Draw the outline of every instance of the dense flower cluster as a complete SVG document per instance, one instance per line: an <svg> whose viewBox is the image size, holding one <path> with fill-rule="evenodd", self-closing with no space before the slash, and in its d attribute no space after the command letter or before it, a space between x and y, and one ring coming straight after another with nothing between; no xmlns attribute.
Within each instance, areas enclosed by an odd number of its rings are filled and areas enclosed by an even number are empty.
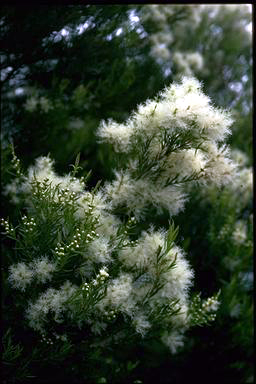
<svg viewBox="0 0 256 384"><path fill-rule="evenodd" d="M181 64L179 67L180 73L187 75L196 75L194 70L198 70L203 65L202 56L196 52L189 54L176 52L181 55L174 58L172 52L173 47L176 43L174 40L172 31L170 26L172 25L173 20L175 20L177 30L184 29L185 24L191 21L194 28L199 23L202 10L202 6L198 5L192 5L194 6L186 5L186 7L178 4L174 5L149 4L145 6L142 11L141 18L143 24L149 22L154 23L157 30L158 31L150 35L150 40L151 48L150 53L153 58L162 65L174 61L176 65Z"/></svg>
<svg viewBox="0 0 256 384"><path fill-rule="evenodd" d="M107 122L103 121L98 131L99 139L113 144L115 151L128 154L127 161L123 167L115 172L116 177L114 181L105 185L105 193L110 199L113 206L124 206L138 218L143 215L143 209L151 204L159 210L164 207L173 216L184 207L186 189L184 185L196 181L205 184L214 183L220 186L228 183L232 180L235 170L235 163L230 159L228 147L223 145L223 141L230 133L230 128L232 121L230 114L226 111L217 108L212 105L209 98L203 94L200 83L196 79L184 77L181 84L173 84L164 90L156 100L148 100L137 109L125 123L118 124L112 120Z"/></svg>
<svg viewBox="0 0 256 384"><path fill-rule="evenodd" d="M177 231L172 224L168 230L150 226L143 231L133 232L149 204L159 210L165 207L171 215L178 213L184 206L185 198L184 184L196 181L216 181L218 185L225 184L231 177L234 166L228 155L227 149L218 145L230 132L231 118L227 112L213 108L208 97L202 93L201 86L197 80L184 78L181 84L174 84L164 90L157 99L139 106L126 123L102 122L98 132L100 138L113 144L116 151L126 153L126 166L116 171L116 179L92 191L85 190L85 179L75 177L73 173L62 176L57 175L53 168L53 161L48 157L39 157L34 165L29 167L27 175L21 175L5 190L24 197L29 209L28 214L23 216L20 224L15 230L15 238L22 253L21 261L9 267L9 281L13 288L27 292L32 288L31 299L24 303L25 317L30 327L39 332L49 342L49 330L56 333L58 325L62 323L63 337L69 325L80 328L85 327L89 335L103 334L106 329L112 331L123 323L134 334L144 337L157 330L160 339L175 353L183 343L184 332L192 325L213 320L218 304L216 297L210 298L203 303L190 302L189 293L194 275L182 249L175 244ZM9 222L3 221L6 231L10 235ZM126 213L118 214L119 208L126 208Z"/></svg>
<svg viewBox="0 0 256 384"><path fill-rule="evenodd" d="M182 75L190 76L197 72L197 71L202 70L204 62L203 60L203 56L198 52L191 52L193 53L187 52L182 52L176 51L173 56L173 61L174 63L177 67L180 73L184 74Z"/></svg>

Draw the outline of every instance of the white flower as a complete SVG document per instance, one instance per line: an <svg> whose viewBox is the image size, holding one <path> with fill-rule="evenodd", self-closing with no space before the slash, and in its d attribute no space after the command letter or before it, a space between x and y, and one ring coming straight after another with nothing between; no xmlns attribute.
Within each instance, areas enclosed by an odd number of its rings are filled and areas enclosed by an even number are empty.
<svg viewBox="0 0 256 384"><path fill-rule="evenodd" d="M128 172L116 172L116 179L111 183L105 183L105 191L111 200L114 207L121 205L126 205L129 214L133 213L137 219L143 217L145 209L148 205L152 205L156 207L158 211L161 211L163 207L169 211L170 215L174 215L184 208L185 199L185 195L180 187L170 185L164 188L159 182L159 185L155 185L148 179L142 179L135 180L131 178Z"/></svg>
<svg viewBox="0 0 256 384"><path fill-rule="evenodd" d="M235 244L239 245L244 244L247 238L247 227L245 222L241 220L240 220L236 222L234 231L232 237L232 238L235 243Z"/></svg>
<svg viewBox="0 0 256 384"><path fill-rule="evenodd" d="M194 52L192 53L187 53L187 57L186 58L188 62L191 66L191 67L197 71L201 70L203 67L203 59L202 55L198 52Z"/></svg>
<svg viewBox="0 0 256 384"><path fill-rule="evenodd" d="M166 87L165 90L160 93L160 94L164 100L165 99L169 101L170 102L174 102L185 97L186 95L190 94L190 96L193 95L200 95L202 94L203 106L206 106L209 99L206 95L203 95L201 91L201 84L196 78L192 77L188 77L184 76L180 84L176 83L172 83L169 87Z"/></svg>
<svg viewBox="0 0 256 384"><path fill-rule="evenodd" d="M165 30L160 32L154 33L156 34L151 34L150 39L153 45L167 44L165 45L167 45L173 42L173 38L172 33L168 30L167 29Z"/></svg>
<svg viewBox="0 0 256 384"><path fill-rule="evenodd" d="M145 314L139 312L133 317L132 324L135 328L136 332L141 334L142 337L146 336L145 335L151 327L151 325L147 318Z"/></svg>
<svg viewBox="0 0 256 384"><path fill-rule="evenodd" d="M74 284L73 286L69 281L66 281L60 288L59 290L51 288L49 288L43 293L39 297L34 303L29 303L29 305L26 312L26 316L29 322L30 327L34 329L39 331L43 331L44 325L46 321L46 316L50 311L54 316L54 320L57 322L62 322L61 314L69 309L65 304L68 299L73 295L77 288Z"/></svg>
<svg viewBox="0 0 256 384"><path fill-rule="evenodd" d="M188 302L187 298L183 298L183 299L179 301L176 305L177 309L179 309L179 310L176 314L171 316L170 319L170 323L175 327L184 327L184 329L188 326L189 322L188 311Z"/></svg>
<svg viewBox="0 0 256 384"><path fill-rule="evenodd" d="M13 287L21 290L24 291L29 284L30 284L34 277L34 271L29 268L25 263L21 262L18 263L13 265L8 269L10 273L8 279L11 284Z"/></svg>
<svg viewBox="0 0 256 384"><path fill-rule="evenodd" d="M51 184L52 187L58 187L62 189L68 189L70 193L74 192L78 193L82 193L84 189L84 183L83 181L71 176L70 174L63 176L59 176L54 172L53 167L54 162L47 156L42 156L36 159L35 165L29 167L28 172L28 176L25 180L20 187L20 190L28 195L31 192L32 184L35 181L42 183L46 181ZM55 196L55 200L58 198Z"/></svg>
<svg viewBox="0 0 256 384"><path fill-rule="evenodd" d="M100 269L99 273L100 277L105 279L105 278L109 277L109 273L107 271L106 267L104 267Z"/></svg>
<svg viewBox="0 0 256 384"><path fill-rule="evenodd" d="M195 172L199 174L204 168L206 164L206 156L201 150L189 149L188 150L184 150L176 152L170 154L167 161L166 168L165 176L174 176L179 173L179 178L190 176Z"/></svg>
<svg viewBox="0 0 256 384"><path fill-rule="evenodd" d="M233 149L230 151L230 155L232 159L232 160L240 166L242 167L246 165L248 161L248 156L242 151L236 148L237 149Z"/></svg>
<svg viewBox="0 0 256 384"><path fill-rule="evenodd" d="M194 52L190 53L186 52L182 52L176 51L173 55L173 60L180 72L187 76L191 76L192 75L197 71L202 70L204 61L202 55L198 52Z"/></svg>
<svg viewBox="0 0 256 384"><path fill-rule="evenodd" d="M121 151L122 152L126 152L129 147L131 139L134 129L132 124L119 124L110 119L108 122L102 121L98 130L98 136L102 139L114 145L114 147L117 152Z"/></svg>
<svg viewBox="0 0 256 384"><path fill-rule="evenodd" d="M25 106L25 110L29 111L30 112L34 112L36 110L38 103L38 99L33 96L32 96L26 100Z"/></svg>
<svg viewBox="0 0 256 384"><path fill-rule="evenodd" d="M42 110L46 113L48 113L50 109L52 109L53 108L49 101L46 97L42 96L41 96L39 100L39 103Z"/></svg>
<svg viewBox="0 0 256 384"><path fill-rule="evenodd" d="M163 274L162 278L165 280L165 284L161 290L156 294L154 299L157 300L161 298L176 299L180 299L183 303L184 299L186 299L188 291L192 284L192 280L194 276L193 270L190 266L189 262L185 259L183 251L178 246L173 246L166 257L168 260L173 261L175 258L175 264L173 268Z"/></svg>
<svg viewBox="0 0 256 384"><path fill-rule="evenodd" d="M172 354L175 354L180 347L183 347L184 343L184 338L183 334L182 334L177 331L172 331L171 333L165 332L164 333L161 338L163 343L168 346Z"/></svg>
<svg viewBox="0 0 256 384"><path fill-rule="evenodd" d="M18 196L21 190L21 186L19 181L16 177L12 182L6 185L3 190L3 194L6 195L10 195L10 199L13 204L19 204L20 202L20 197Z"/></svg>
<svg viewBox="0 0 256 384"><path fill-rule="evenodd" d="M53 171L53 169L54 161L48 156L41 156L35 160L35 166L34 166L30 168L32 170L29 172L33 173L33 171L37 172L45 170L45 171L49 172L49 173Z"/></svg>
<svg viewBox="0 0 256 384"><path fill-rule="evenodd" d="M196 121L198 125L201 129L205 129L207 135L210 140L215 141L222 141L231 133L230 126L234 123L230 113L224 110L208 107L206 110L196 116Z"/></svg>
<svg viewBox="0 0 256 384"><path fill-rule="evenodd" d="M135 304L132 298L132 276L127 273L122 273L119 277L115 279L110 282L107 288L107 294L96 306L100 309L104 311L105 306L113 307L123 312L131 315L133 308Z"/></svg>
<svg viewBox="0 0 256 384"><path fill-rule="evenodd" d="M94 217L100 219L102 215L103 216L108 214L108 212L111 208L111 204L110 204L106 202L106 198L102 190L98 190L96 193L92 193L88 191L86 191L80 194L79 198L77 200L77 209L75 215L79 218L81 219L86 217L89 213L93 215Z"/></svg>
<svg viewBox="0 0 256 384"><path fill-rule="evenodd" d="M230 159L229 154L229 149L226 145L219 148L215 143L207 143L208 154L207 155L207 162L205 168L205 180L212 182L217 185L226 185L232 182L234 177L236 176L236 164Z"/></svg>
<svg viewBox="0 0 256 384"><path fill-rule="evenodd" d="M166 61L164 60L169 60L171 57L171 53L169 49L164 45L166 44L157 44L152 47L150 52L152 56L156 58L158 60L160 59Z"/></svg>
<svg viewBox="0 0 256 384"><path fill-rule="evenodd" d="M212 297L210 297L204 301L202 305L203 310L207 312L216 312L219 307L220 303L219 301Z"/></svg>
<svg viewBox="0 0 256 384"><path fill-rule="evenodd" d="M113 237L115 238L117 234L118 229L121 224L121 220L119 219L115 216L110 214L105 214L101 213L103 214L99 216L99 225L97 228L97 232L98 234L107 238Z"/></svg>
<svg viewBox="0 0 256 384"><path fill-rule="evenodd" d="M95 239L90 242L88 246L88 250L87 252L89 257L93 262L100 263L106 263L111 261L111 250L109 246L109 242L107 238L102 236L100 237Z"/></svg>
<svg viewBox="0 0 256 384"><path fill-rule="evenodd" d="M238 197L241 203L243 203L247 204L251 199L252 202L253 190L253 171L252 167L248 168L244 168L238 169L234 179L232 183L228 185L228 186L233 193L234 194Z"/></svg>
<svg viewBox="0 0 256 384"><path fill-rule="evenodd" d="M130 175L140 170L139 161L135 158L128 162L127 168L116 172L116 177L114 181L105 184L104 191L114 207L125 206L129 214L133 214L138 218L143 217L148 206L154 205L159 213L163 209L167 209L171 215L177 214L184 206L185 201L184 186L180 184L182 178L192 176L196 179L199 177L202 183L213 182L218 185L226 185L234 178L235 165L229 157L228 147L219 147L218 142L223 140L230 132L230 127L232 120L228 112L213 107L210 103L210 99L202 92L200 82L194 78L183 77L181 84L173 84L162 92L158 100L149 100L138 106L137 111L133 112L130 119L121 127L123 131L126 127L129 140L124 141L123 151L128 150L134 144L137 136L139 142L150 138L148 160L157 159L163 149L163 129L170 138L183 131L190 133L196 138L202 140L202 149L193 148L193 139L190 148L172 151L161 163L161 172L152 165L151 170L152 176L148 173L146 177L134 178ZM174 180L172 185L170 180Z"/></svg>
<svg viewBox="0 0 256 384"><path fill-rule="evenodd" d="M154 265L157 252L160 246L163 249L165 240L163 232L155 232L150 234L143 232L139 240L137 245L133 247L126 247L122 249L119 253L119 258L122 263L128 267L144 268Z"/></svg>
<svg viewBox="0 0 256 384"><path fill-rule="evenodd" d="M47 257L43 257L41 258L36 260L31 263L31 265L34 271L35 277L36 277L38 281L43 283L52 278L52 274L55 270L56 269L56 265L55 264L50 262Z"/></svg>

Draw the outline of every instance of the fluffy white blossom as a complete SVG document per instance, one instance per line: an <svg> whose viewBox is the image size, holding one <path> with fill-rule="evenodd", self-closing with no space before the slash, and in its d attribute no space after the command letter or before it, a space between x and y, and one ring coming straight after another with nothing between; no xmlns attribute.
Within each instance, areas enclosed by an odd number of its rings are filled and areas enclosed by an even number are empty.
<svg viewBox="0 0 256 384"><path fill-rule="evenodd" d="M189 312L188 303L189 305L188 297L179 300L179 301L176 305L177 309L179 309L177 313L170 318L170 323L172 326L180 328L181 327L187 328L189 323Z"/></svg>
<svg viewBox="0 0 256 384"><path fill-rule="evenodd" d="M38 108L40 108L43 112L48 113L53 107L48 99L44 96L39 97L37 96L30 96L26 101L25 106L25 110L27 110L29 112L33 112Z"/></svg>
<svg viewBox="0 0 256 384"><path fill-rule="evenodd" d="M107 288L107 293L105 297L96 306L103 311L105 307L112 307L117 309L124 313L131 314L135 304L132 297L132 276L127 273L121 273L120 276L110 282Z"/></svg>
<svg viewBox="0 0 256 384"><path fill-rule="evenodd" d="M243 167L247 165L248 161L248 156L242 151L236 148L230 151L230 155L232 159L238 166Z"/></svg>
<svg viewBox="0 0 256 384"><path fill-rule="evenodd" d="M162 289L158 291L154 298L157 301L163 299L178 299L182 302L180 304L185 303L188 294L188 290L191 286L194 275L193 271L189 263L185 258L184 254L180 248L176 246L173 246L167 255L166 258L172 262L175 258L175 263L174 267L162 274L162 278L165 283Z"/></svg>
<svg viewBox="0 0 256 384"><path fill-rule="evenodd" d="M51 288L49 288L43 293L39 297L34 303L30 303L27 309L26 314L30 326L34 329L39 331L43 331L45 321L48 313L52 314L56 322L62 322L62 313L68 309L65 304L68 299L73 295L77 288L68 281L66 281L60 288L59 290Z"/></svg>
<svg viewBox="0 0 256 384"><path fill-rule="evenodd" d="M175 64L178 68L179 72L186 76L191 76L196 72L202 70L204 62L202 55L198 52L194 52L190 53L186 52L182 52L176 51L173 55L173 60Z"/></svg>
<svg viewBox="0 0 256 384"><path fill-rule="evenodd" d="M134 129L132 125L133 124L119 124L114 121L110 119L108 122L102 121L98 131L98 135L102 140L107 139L108 143L114 144L114 147L117 152L120 151L122 152L126 150L130 143L131 137L133 133Z"/></svg>
<svg viewBox="0 0 256 384"><path fill-rule="evenodd" d="M116 172L116 179L111 183L105 183L105 190L106 193L112 201L113 207L125 205L127 208L129 214L133 213L136 218L140 218L143 217L145 208L151 204L156 207L159 212L163 208L169 211L170 215L174 215L184 208L184 206L186 199L186 195L179 186L172 186L172 185L164 187L161 185L155 185L147 179L142 179L135 180L131 178L128 172L122 173Z"/></svg>
<svg viewBox="0 0 256 384"><path fill-rule="evenodd" d="M163 248L165 243L164 232L154 232L152 233L142 232L141 236L136 245L132 247L128 246L123 248L119 253L119 258L122 263L128 267L132 268L135 267L139 269L142 268L148 268L153 266L155 262L156 255L159 247Z"/></svg>
<svg viewBox="0 0 256 384"><path fill-rule="evenodd" d="M203 131L209 141L222 141L230 132L230 126L233 121L229 113L212 105L209 98L201 91L201 84L194 78L183 77L181 84L172 84L160 93L160 97L159 101L149 100L138 106L137 111L133 112L132 117L123 124L117 124L111 119L108 124L103 122L99 128L98 132L98 136L103 140L113 144L116 150L126 152L128 151L136 135L142 135L146 137L153 134L159 135L161 127L165 129L171 134L180 130L191 130L197 132L200 137Z"/></svg>
<svg viewBox="0 0 256 384"><path fill-rule="evenodd" d="M32 96L30 97L26 100L25 106L25 110L27 110L29 112L34 112L36 109L38 105L38 99L36 97Z"/></svg>
<svg viewBox="0 0 256 384"><path fill-rule="evenodd" d="M235 244L239 245L244 244L247 238L247 227L245 222L241 220L240 220L236 222L233 234L232 233L232 238Z"/></svg>
<svg viewBox="0 0 256 384"><path fill-rule="evenodd" d="M189 150L184 150L172 153L170 155L167 159L165 177L175 176L179 172L179 178L187 177L192 175L195 172L199 174L203 171L205 167L207 162L207 158L204 153L200 150L188 149Z"/></svg>
<svg viewBox="0 0 256 384"><path fill-rule="evenodd" d="M156 257L160 248L164 253L165 247L165 234L163 230L162 232L153 232L149 233L143 232L136 245L132 247L124 247L119 253L119 258L122 263L129 268L148 271L133 283L133 295L139 300L146 295L148 291L152 288L156 275ZM173 246L168 253L163 256L167 266L175 261L175 265L170 269L162 273L161 280L164 284L162 288L154 295L149 304L152 308L158 303L174 300L179 300L178 306L183 309L172 319L175 323L186 324L187 316L187 301L188 289L192 286L193 272L190 265L186 260L182 251L179 247Z"/></svg>
<svg viewBox="0 0 256 384"><path fill-rule="evenodd" d="M118 228L119 228L121 224L121 220L116 217L116 216L109 214L103 214L99 216L99 224L97 227L97 233L108 238L112 237L115 238L117 234Z"/></svg>
<svg viewBox="0 0 256 384"><path fill-rule="evenodd" d="M175 330L169 333L166 330L162 336L162 341L170 350L172 354L175 354L179 348L183 347L184 343L184 335Z"/></svg>
<svg viewBox="0 0 256 384"><path fill-rule="evenodd" d="M232 182L236 174L236 164L230 159L229 154L229 149L226 145L219 148L216 144L212 143L208 143L207 147L208 149L208 157L205 169L204 175L206 181L209 181L217 185L226 185Z"/></svg>
<svg viewBox="0 0 256 384"><path fill-rule="evenodd" d="M137 333L138 333L143 337L144 337L151 327L151 325L147 318L145 314L139 312L134 316L132 320L132 324L134 327Z"/></svg>
<svg viewBox="0 0 256 384"><path fill-rule="evenodd" d="M173 41L173 37L171 32L167 29L168 30L163 30L163 31L152 34L151 33L150 39L153 45L159 45L164 44L168 45L172 43Z"/></svg>
<svg viewBox="0 0 256 384"><path fill-rule="evenodd" d="M35 276L38 281L43 283L47 281L47 280L51 280L52 276L52 274L56 269L56 264L53 263L49 261L50 260L46 257L43 257L33 261L31 264L32 270L33 268L34 274Z"/></svg>
<svg viewBox="0 0 256 384"><path fill-rule="evenodd" d="M222 141L231 133L230 128L233 122L233 120L229 112L220 109L209 107L204 111L207 115L203 113L196 115L196 123L198 124L199 128L205 130L206 136L207 134L208 139L214 142Z"/></svg>
<svg viewBox="0 0 256 384"><path fill-rule="evenodd" d="M250 201L252 201L253 191L253 171L252 167L247 167L249 168L244 168L238 169L237 173L235 178L233 178L233 182L228 186L232 193L236 195L239 199L240 203L246 204Z"/></svg>
<svg viewBox="0 0 256 384"><path fill-rule="evenodd" d="M164 44L155 44L157 45L153 45L150 52L152 56L156 58L157 61L159 61L159 59L165 61L170 59L171 57L171 53L167 46Z"/></svg>
<svg viewBox="0 0 256 384"><path fill-rule="evenodd" d="M187 178L192 182L199 179L203 183L214 183L218 185L225 185L234 179L236 167L230 156L228 148L220 144L230 133L230 127L233 121L229 113L213 106L210 99L202 91L202 87L199 81L194 78L184 77L180 84L174 83L161 92L157 100L148 100L137 107L125 124L116 124L111 120L108 125L101 124L98 133L102 140L112 143L117 150L129 153L144 151L147 147L147 160L152 163L150 172L139 177L133 176L140 172L141 163L136 156L128 161L126 169L117 170L115 174L116 178L110 183L105 184L104 191L114 207L125 206L129 213L133 213L137 218L143 217L148 206L155 206L159 212L163 209L169 210L170 215L174 215L183 209L186 198L185 193L185 186L178 184L186 182ZM178 136L186 135L192 143L183 149L171 149L165 156L162 148L167 148L170 144L165 140L175 141ZM142 142L146 143L145 147L139 148ZM161 159L161 165L157 164L157 159ZM197 146L200 141L200 150ZM159 166L159 170L153 168ZM114 130L117 134L113 135Z"/></svg>
<svg viewBox="0 0 256 384"><path fill-rule="evenodd" d="M182 249L171 242L172 233L161 229L156 232L152 226L132 241L129 236L131 220L124 226L115 213L119 210L140 220L153 208L158 213L165 209L172 216L183 210L187 195L183 184L193 175L192 182L199 176L203 183L213 182L220 186L232 180L235 167L227 148L219 144L230 133L231 117L227 112L214 107L208 97L203 94L200 82L193 78L183 78L181 83L169 86L154 100L148 100L137 108L126 122L119 124L111 120L101 123L98 132L100 140L113 144L115 151L126 153L128 161L116 171L114 180L91 192L84 190L84 182L70 175L59 176L54 172L53 161L48 157L38 158L19 187L29 200L34 180L53 189L58 186L59 190L53 198L65 206L69 196L77 197L72 203L75 235L69 230L64 212L61 222L61 239L53 252L57 256L58 264L51 262L46 255L36 259L29 264L19 263L10 268L9 282L15 287L24 290L33 279L43 283L55 277L56 267L65 269L68 261L74 261L74 276L82 285L78 287L67 281L58 289L50 287L27 306L26 316L30 326L35 330L43 332L47 321L63 322L63 312L80 327L84 322L90 324L93 333L99 334L117 317L128 322L143 338L153 325L152 315L159 307L163 322L162 330L170 329L162 334L162 340L174 354L183 343L183 332L189 324L188 292L194 275ZM156 47L165 48L171 43L171 37L155 36ZM205 312L213 312L217 307L219 302L208 299L205 303ZM31 232L40 230L31 218ZM78 293L71 304L68 300L74 293ZM9 186L9 192L15 192L15 184ZM91 307L93 312L85 310L81 315L81 309ZM174 315L169 315L172 310L180 310ZM101 264L95 274L96 263ZM165 11L166 21L170 15ZM62 215L58 205L58 214ZM26 216L23 225L27 223ZM164 318L165 310L168 315ZM40 194L45 197L44 191Z"/></svg>
<svg viewBox="0 0 256 384"><path fill-rule="evenodd" d="M6 194L10 194L13 201L19 201L19 194L24 192L27 196L31 193L33 181L38 181L41 185L45 182L50 183L52 187L58 187L63 190L66 190L69 195L72 193L83 193L85 184L83 180L74 177L69 174L64 176L58 176L55 172L53 168L54 163L49 156L42 156L36 159L35 164L29 167L27 176L22 176L22 180L15 178L12 183L7 185L4 192ZM30 203L30 197L26 200ZM56 194L55 200L58 198Z"/></svg>
<svg viewBox="0 0 256 384"><path fill-rule="evenodd" d="M77 205L76 216L80 219L85 218L88 214L89 213L100 220L103 215L104 217L111 208L111 203L107 202L103 192L102 190L99 190L94 193L92 193L88 191L86 191L80 194L79 198L77 200Z"/></svg>
<svg viewBox="0 0 256 384"><path fill-rule="evenodd" d="M91 241L88 247L87 253L89 258L94 262L99 263L107 263L111 261L111 249L109 244L109 240L105 237L100 237L95 239Z"/></svg>
<svg viewBox="0 0 256 384"><path fill-rule="evenodd" d="M12 286L22 291L24 291L26 288L32 281L34 277L34 271L30 268L23 262L19 262L19 263L11 265L9 269L9 274L8 279Z"/></svg>
<svg viewBox="0 0 256 384"><path fill-rule="evenodd" d="M10 201L14 204L18 204L20 201L19 192L20 194L20 184L18 179L16 178L15 178L8 184L3 188L3 192L1 192L5 195L7 195L10 197Z"/></svg>
<svg viewBox="0 0 256 384"><path fill-rule="evenodd" d="M218 300L212 297L210 297L204 301L202 305L203 310L207 312L211 312L215 313L218 310L220 303Z"/></svg>
<svg viewBox="0 0 256 384"><path fill-rule="evenodd" d="M59 176L54 172L53 167L54 162L48 157L43 156L36 159L35 166L30 166L28 172L28 182L30 187L31 182L35 179L40 182L47 180L49 181L53 187L59 185L63 189L69 188L68 189L73 192L82 192L84 187L84 182L71 176L72 175Z"/></svg>

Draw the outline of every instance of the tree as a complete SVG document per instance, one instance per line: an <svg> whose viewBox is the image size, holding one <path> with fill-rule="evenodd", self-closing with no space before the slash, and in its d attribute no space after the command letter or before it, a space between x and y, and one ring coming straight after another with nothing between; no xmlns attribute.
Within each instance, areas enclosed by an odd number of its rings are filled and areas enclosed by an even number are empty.
<svg viewBox="0 0 256 384"><path fill-rule="evenodd" d="M182 366L193 376L200 367L194 362L203 360L213 380L249 380L252 375L251 351L252 313L251 285L244 282L250 278L252 269L252 226L251 222L252 192L251 166L252 161L251 108L252 47L249 29L251 14L248 5L87 5L77 6L24 8L7 6L2 8L2 147L3 217L10 216L16 227L20 219L20 211L24 213L25 197L18 199L16 183L12 174L14 164L18 170L19 165L8 144L12 142L23 167L33 170L34 159L49 154L55 161L56 173L67 174L67 166L73 162L80 151L80 164L84 171L76 167L78 179L92 169L92 174L87 181L87 188L95 187L98 181L109 182L108 192L114 196L113 187L116 180L114 169L126 169L127 156L139 161L140 167L128 170L135 181L145 177L147 171L155 169L156 180L161 175L164 156L158 151L157 163L149 162L152 137L145 143L138 138L137 145L145 145L138 160L136 149L123 153L113 132L121 133L129 131L129 116L133 116L138 104L146 102L174 81L180 81L182 75L195 76L203 83L203 90L219 107L231 109L235 121L228 142L231 146L231 156L239 165L239 176L230 184L219 189L213 186L198 188L191 181L202 175L199 168L190 181L187 175L177 175L180 183L183 177L189 187L186 191L191 197L183 212L174 212L174 222L179 225L178 244L188 252L189 260L197 274L195 281L195 292L203 290L203 300L212 295L220 288L222 304L215 325L208 329L193 328L182 352L166 361L166 350L159 346L145 342L135 350L127 345L123 360L111 349L106 356L94 354L93 361L102 363L102 375L109 378L110 360L113 366L112 380L130 382L138 377L146 380L167 365L172 364L162 382L168 382L171 374L174 380L186 380ZM36 349L34 358L29 346L24 343L23 329L9 330L5 335L6 359L17 367L19 355L24 356L23 364L16 375L24 378L29 372L23 371L28 363L30 372L37 366ZM154 208L148 208L143 219L139 215L135 238L148 228L149 219L157 227L167 230L169 219L166 208L155 216L157 203ZM139 201L138 196L123 201L123 205L116 201L115 209L123 223L127 222L129 213ZM57 348L47 362L65 358L73 353L72 346L64 340L61 349ZM13 264L12 243L4 242L4 281L8 276L8 268ZM176 137L182 144L186 141L200 152L202 143L195 137ZM18 313L7 310L6 324L13 322ZM152 372L148 360L153 351L155 368ZM76 359L72 366L78 375L81 368ZM174 149L178 141L169 141L166 149ZM210 347L214 348L216 358L210 358ZM217 175L220 170L219 162L212 175ZM21 227L25 230L28 224L24 218ZM194 305L201 303L200 298L195 296ZM184 160L172 157L173 164ZM38 345L33 335L31 345ZM103 142L99 142L99 126ZM210 378L202 373L202 381ZM95 371L95 376L93 380L101 380ZM161 97L155 100L155 105L161 102ZM11 204L10 195L17 198ZM7 284L6 296L10 292ZM121 151L117 157L115 150Z"/></svg>

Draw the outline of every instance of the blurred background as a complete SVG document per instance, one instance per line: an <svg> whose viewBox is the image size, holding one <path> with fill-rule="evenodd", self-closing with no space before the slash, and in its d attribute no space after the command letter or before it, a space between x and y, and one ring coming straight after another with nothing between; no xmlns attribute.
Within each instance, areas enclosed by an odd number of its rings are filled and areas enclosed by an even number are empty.
<svg viewBox="0 0 256 384"><path fill-rule="evenodd" d="M179 243L184 249L195 271L195 291L201 291L206 297L221 289L221 307L216 321L211 327L194 329L188 333L185 348L177 356L171 356L165 348L159 345L144 345L136 349L128 348L121 356L113 351L99 357L100 377L107 377L113 383L151 382L153 378L157 383L182 383L188 380L205 383L253 383L253 272L252 165L253 160L252 145L252 4L195 5L147 4L134 5L3 6L1 10L1 135L2 217L10 217L16 221L20 207L11 203L4 187L13 180L10 143L14 145L15 151L25 170L39 156L49 154L55 161L55 170L61 174L69 172L76 157L80 152L81 176L92 169L88 187L96 186L97 180L112 180L115 159L112 149L97 142L96 131L101 120L111 118L119 122L125 121L140 102L153 97L166 86L184 76L194 76L203 82L203 91L212 98L214 105L231 110L235 121L229 141L234 159L239 162L241 177L234 186L218 189L211 187L200 192L194 189L184 212L173 219L180 228ZM168 226L168 217L164 213L157 224ZM82 368L77 364L77 376L82 375ZM10 371L15 367L15 362L11 362Z"/></svg>

